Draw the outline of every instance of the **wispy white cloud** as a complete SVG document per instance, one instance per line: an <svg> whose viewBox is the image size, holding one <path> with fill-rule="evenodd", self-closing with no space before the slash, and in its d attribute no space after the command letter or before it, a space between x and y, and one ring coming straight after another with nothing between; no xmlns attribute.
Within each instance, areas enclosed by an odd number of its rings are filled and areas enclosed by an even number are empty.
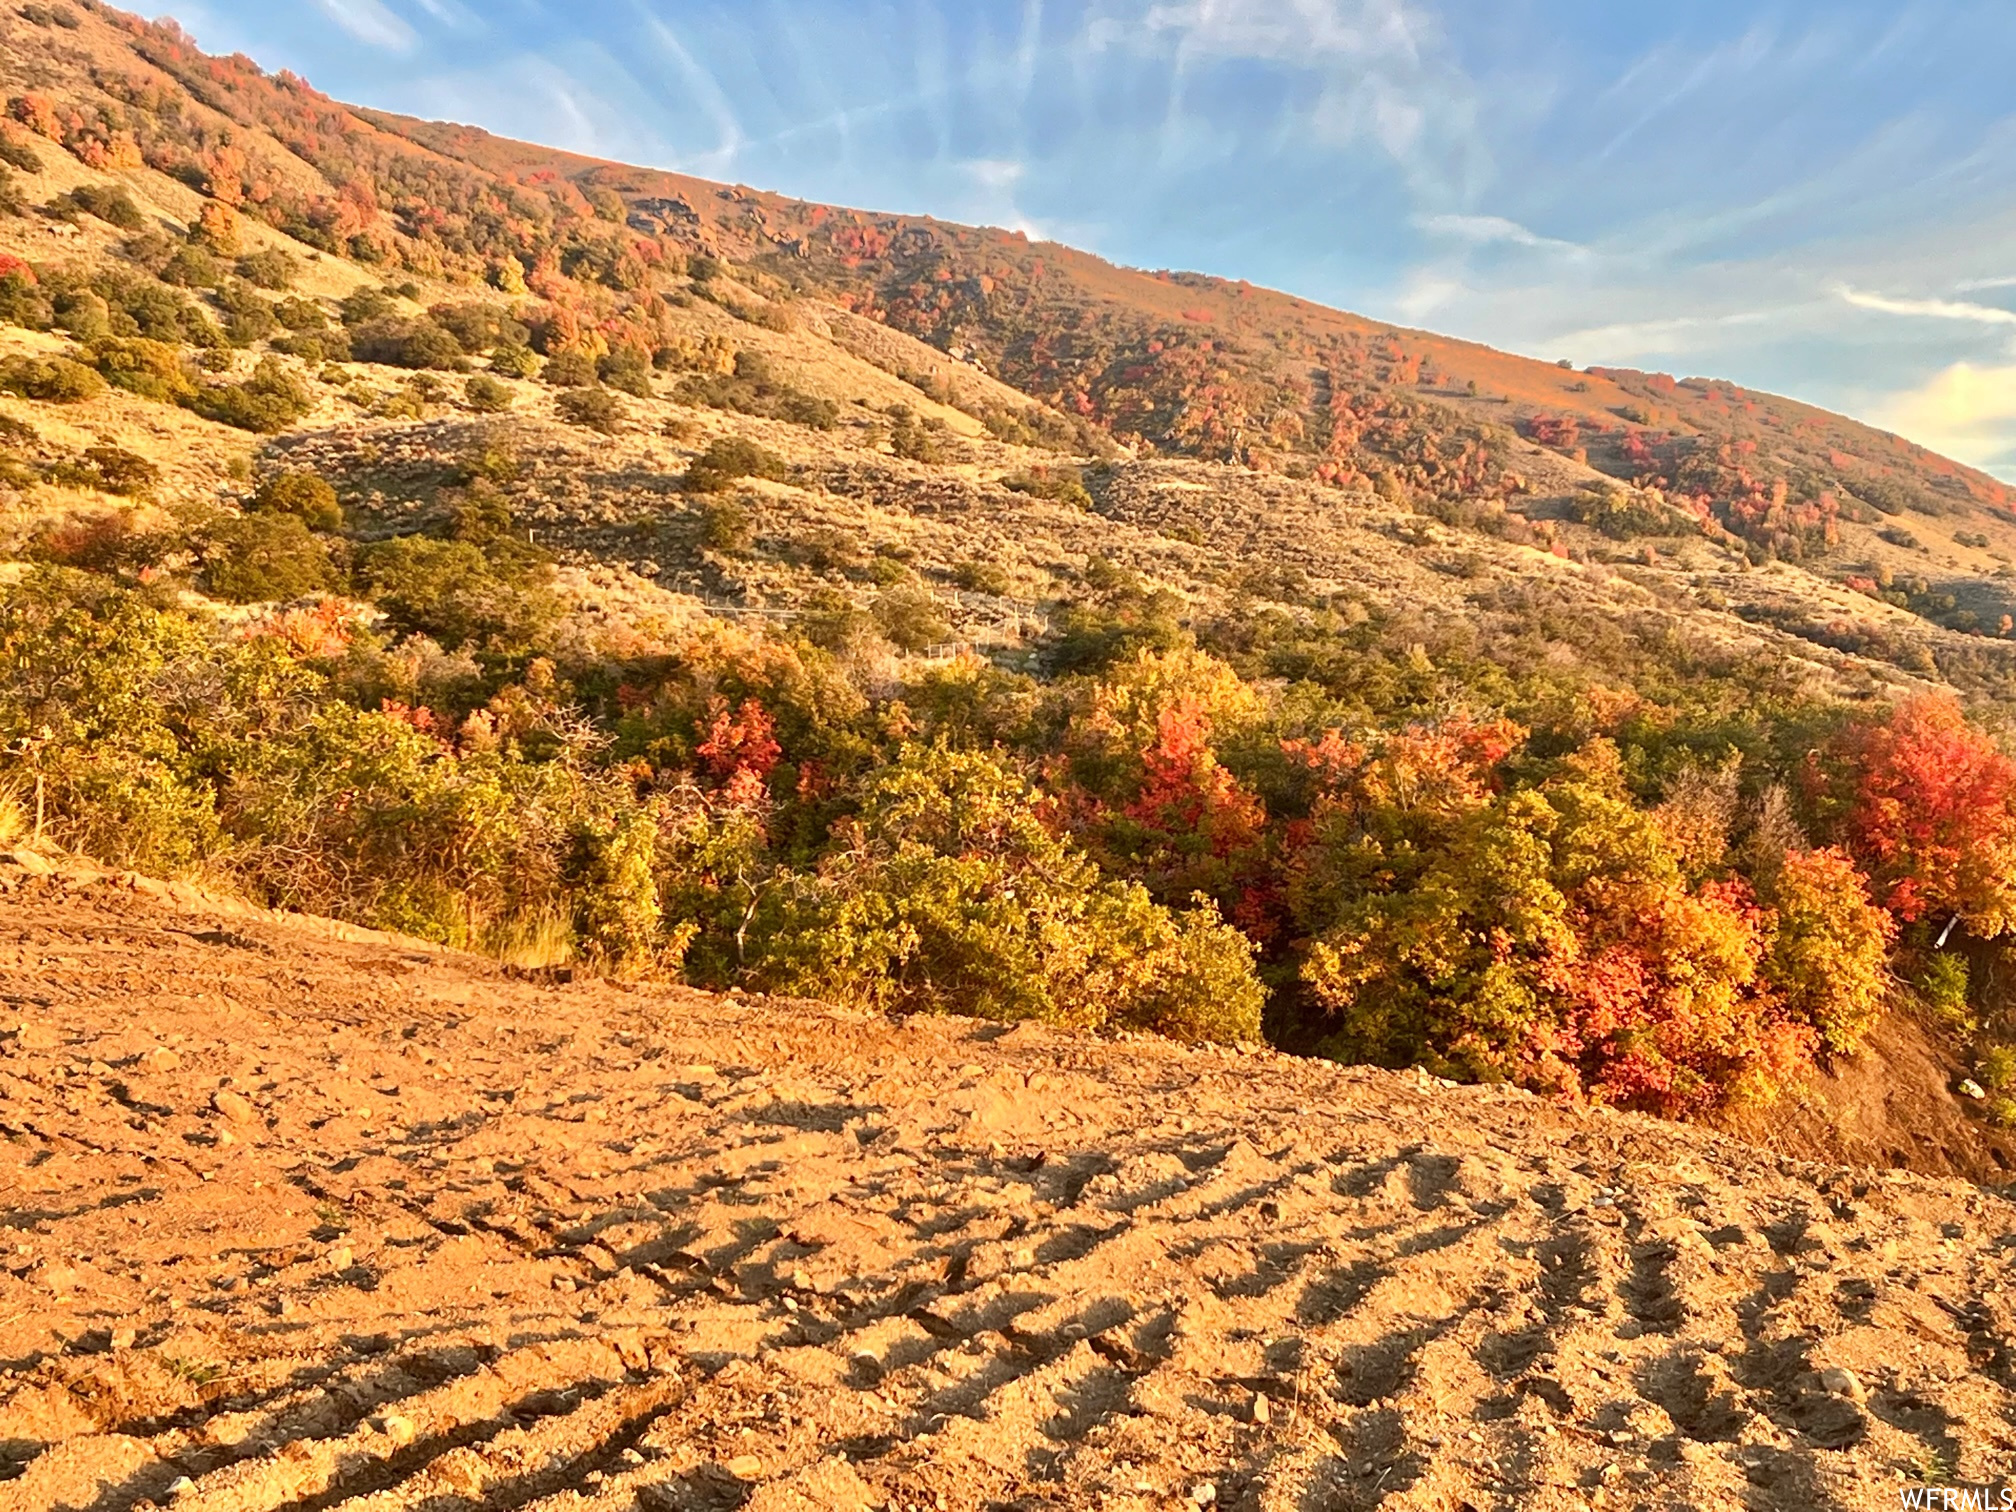
<svg viewBox="0 0 2016 1512"><path fill-rule="evenodd" d="M1081 34L1083 45L1094 53L1119 48L1169 57L1172 67L1168 130L1174 135L1191 103L1193 83L1224 64L1262 64L1306 85L1277 95L1279 107L1294 116L1295 134L1337 149L1371 142L1404 171L1419 196L1442 204L1463 203L1481 180L1488 154L1477 130L1475 88L1450 51L1435 9L1424 0L1158 0L1142 9L1137 0L1106 0Z"/></svg>
<svg viewBox="0 0 2016 1512"><path fill-rule="evenodd" d="M1588 256L1587 249L1573 242L1541 235L1512 219L1494 215L1445 213L1417 216L1414 224L1428 233L1476 246L1506 244L1537 250L1555 251L1578 256Z"/></svg>
<svg viewBox="0 0 2016 1512"><path fill-rule="evenodd" d="M698 103L713 122L718 135L714 147L684 160L680 166L705 175L731 173L746 136L732 102L713 73L692 53L668 24L640 8L639 15L650 37L675 64Z"/></svg>
<svg viewBox="0 0 2016 1512"><path fill-rule="evenodd" d="M1619 360L1653 355L1676 354L1711 348L1717 337L1734 328L1760 326L1789 317L1797 307L1743 310L1713 315L1673 316L1618 322L1565 332L1552 339L1554 344L1572 352Z"/></svg>
<svg viewBox="0 0 2016 1512"><path fill-rule="evenodd" d="M472 32L484 29L485 21L456 0L412 0L418 7L438 23L459 31Z"/></svg>
<svg viewBox="0 0 2016 1512"><path fill-rule="evenodd" d="M1854 307L1899 316L1973 322L1979 324L2016 326L2016 312L1978 303L1939 299L1911 298L1893 298L1858 290L1842 284L1835 290L1843 301Z"/></svg>
<svg viewBox="0 0 2016 1512"><path fill-rule="evenodd" d="M346 32L369 45L400 53L409 52L417 45L418 37L410 25L378 0L316 0L321 9Z"/></svg>

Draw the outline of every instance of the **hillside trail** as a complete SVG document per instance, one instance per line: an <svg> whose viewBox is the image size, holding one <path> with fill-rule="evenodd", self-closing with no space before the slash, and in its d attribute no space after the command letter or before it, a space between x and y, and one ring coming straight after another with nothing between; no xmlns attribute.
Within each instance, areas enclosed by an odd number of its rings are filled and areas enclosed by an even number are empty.
<svg viewBox="0 0 2016 1512"><path fill-rule="evenodd" d="M0 869L0 1512L171 1506L178 1512L564 1508L608 1512L1069 1509L1891 1508L1908 1482L1990 1482L2009 1469L2016 1419L2009 1285L2016 1207L1968 1182L1793 1162L1715 1135L1412 1075L948 1019L870 1020L813 1006L590 983L542 985L415 943L234 908L190 891L33 861Z"/></svg>

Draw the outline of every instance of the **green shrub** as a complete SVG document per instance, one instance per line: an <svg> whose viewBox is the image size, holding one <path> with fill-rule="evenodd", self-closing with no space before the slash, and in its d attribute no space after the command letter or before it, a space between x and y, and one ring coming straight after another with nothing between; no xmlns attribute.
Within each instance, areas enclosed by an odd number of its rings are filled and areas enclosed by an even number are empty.
<svg viewBox="0 0 2016 1512"><path fill-rule="evenodd" d="M591 386L597 382L596 363L585 353L575 348L552 355L546 360L541 375L544 381L553 386L570 388Z"/></svg>
<svg viewBox="0 0 2016 1512"><path fill-rule="evenodd" d="M341 529L344 517L335 489L325 480L310 472L287 471L272 475L263 482L254 497L253 507L262 513L295 516L314 531L328 532Z"/></svg>
<svg viewBox="0 0 2016 1512"><path fill-rule="evenodd" d="M754 541L754 527L750 511L733 497L724 495L707 499L700 507L700 543L707 549L731 556L739 556L748 552Z"/></svg>
<svg viewBox="0 0 2016 1512"><path fill-rule="evenodd" d="M291 297L280 301L273 307L277 320L290 331L303 332L322 332L330 326L328 314L317 301L305 298Z"/></svg>
<svg viewBox="0 0 2016 1512"><path fill-rule="evenodd" d="M88 343L108 338L111 333L111 308L104 299L90 290L72 290L60 294L53 302L54 324L79 342Z"/></svg>
<svg viewBox="0 0 2016 1512"><path fill-rule="evenodd" d="M430 320L453 335L463 350L471 354L486 353L497 347L523 348L530 339L530 330L498 306L477 301L437 305L428 312Z"/></svg>
<svg viewBox="0 0 2016 1512"><path fill-rule="evenodd" d="M428 635L452 652L469 645L501 654L514 654L529 648L555 617L558 608L538 575L500 576L483 550L468 541L442 541L410 536L375 544L361 555L360 574L372 597L399 632Z"/></svg>
<svg viewBox="0 0 2016 1512"><path fill-rule="evenodd" d="M785 395L779 404L778 417L812 429L831 430L837 426L840 415L839 405L831 400L794 391Z"/></svg>
<svg viewBox="0 0 2016 1512"><path fill-rule="evenodd" d="M1651 495L1614 484L1581 492L1570 501L1568 508L1571 519L1594 528L1612 539L1622 540L1640 537L1674 537L1700 533L1699 523Z"/></svg>
<svg viewBox="0 0 2016 1512"><path fill-rule="evenodd" d="M56 481L128 497L141 498L149 496L160 481L160 470L145 458L115 445L101 443L88 448L78 460L59 464L55 470Z"/></svg>
<svg viewBox="0 0 2016 1512"><path fill-rule="evenodd" d="M466 367L466 353L453 333L430 320L381 319L353 326L349 335L353 360L420 370L460 370Z"/></svg>
<svg viewBox="0 0 2016 1512"><path fill-rule="evenodd" d="M1007 570L997 563L971 559L957 565L954 571L954 580L962 590L1004 597L1010 592L1012 584Z"/></svg>
<svg viewBox="0 0 2016 1512"><path fill-rule="evenodd" d="M270 305L262 300L254 299L229 312L224 324L225 338L232 347L244 348L272 337L283 329ZM319 353L322 344L318 340L316 344Z"/></svg>
<svg viewBox="0 0 2016 1512"><path fill-rule="evenodd" d="M1941 952L1934 954L1925 964L1914 984L1923 1000L1943 1025L1956 1032L1972 1034L1975 1023L1969 1000L1970 974L1965 959L1956 954Z"/></svg>
<svg viewBox="0 0 2016 1512"><path fill-rule="evenodd" d="M950 640L952 630L937 599L922 586L895 586L877 596L871 612L877 627L883 636L899 649L914 653Z"/></svg>
<svg viewBox="0 0 2016 1512"><path fill-rule="evenodd" d="M490 369L494 373L507 378L530 379L540 375L541 361L528 345L500 346L490 357Z"/></svg>
<svg viewBox="0 0 2016 1512"><path fill-rule="evenodd" d="M200 389L188 402L192 409L209 419L260 434L273 434L288 428L312 410L314 401L305 386L274 358L269 356L260 362L253 375L244 382Z"/></svg>
<svg viewBox="0 0 2016 1512"><path fill-rule="evenodd" d="M51 302L37 285L33 275L17 268L0 275L0 321L28 330L48 330L54 318Z"/></svg>
<svg viewBox="0 0 2016 1512"><path fill-rule="evenodd" d="M1842 852L1827 850L1789 855L1761 895L1777 916L1766 974L1785 999L1786 1008L1815 1029L1828 1049L1839 1055L1858 1050L1881 1015L1888 986L1888 958L1895 931L1893 919L1869 900L1866 880Z"/></svg>
<svg viewBox="0 0 2016 1512"><path fill-rule="evenodd" d="M339 314L344 325L354 327L385 319L396 314L398 307L396 302L381 289L367 285L357 289L339 302Z"/></svg>
<svg viewBox="0 0 2016 1512"><path fill-rule="evenodd" d="M1055 467L1024 473L1003 479L1003 486L1011 491L1089 511L1094 508L1094 501L1084 484L1082 475L1074 468Z"/></svg>
<svg viewBox="0 0 2016 1512"><path fill-rule="evenodd" d="M556 411L566 422L610 435L616 434L625 418L624 406L613 393L598 387L586 387L570 390L561 394L556 402Z"/></svg>
<svg viewBox="0 0 2016 1512"><path fill-rule="evenodd" d="M197 391L179 346L143 338L120 339L110 338L95 343L83 353L86 360L114 386L158 402L182 403L193 399Z"/></svg>
<svg viewBox="0 0 2016 1512"><path fill-rule="evenodd" d="M899 458L927 464L936 464L945 460L944 449L940 443L938 430L921 420L907 406L895 406L890 411L892 422L890 442L893 453Z"/></svg>
<svg viewBox="0 0 2016 1512"><path fill-rule="evenodd" d="M351 361L353 356L347 331L340 328L318 331L292 331L272 339L270 344L273 351L313 364L341 363Z"/></svg>
<svg viewBox="0 0 2016 1512"><path fill-rule="evenodd" d="M85 213L122 230L137 231L146 225L146 217L123 186L111 184L81 185L52 201L51 209L60 215Z"/></svg>
<svg viewBox="0 0 2016 1512"><path fill-rule="evenodd" d="M515 402L514 391L505 383L487 374L476 374L467 380L464 393L465 401L469 408L480 414L496 414L510 410Z"/></svg>
<svg viewBox="0 0 2016 1512"><path fill-rule="evenodd" d="M13 356L0 361L0 390L27 398L65 404L84 402L96 398L105 391L105 382L94 369L62 357L40 358Z"/></svg>
<svg viewBox="0 0 2016 1512"><path fill-rule="evenodd" d="M654 397L650 359L643 353L631 347L622 347L605 356L598 364L597 370L600 381L610 387L638 398L647 399Z"/></svg>
<svg viewBox="0 0 2016 1512"><path fill-rule="evenodd" d="M612 822L585 829L578 839L572 872L575 934L583 955L592 966L618 978L635 978L678 967L681 949L666 937L656 869L658 813L649 808L618 815Z"/></svg>
<svg viewBox="0 0 2016 1512"><path fill-rule="evenodd" d="M881 1011L953 1012L1004 1020L1035 1019L1081 1027L1149 1029L1187 1039L1235 1041L1257 1039L1263 990L1253 970L1253 946L1206 908L1180 918L1153 903L1138 884L1106 881L1089 859L1055 837L1040 820L1034 790L995 757L913 746L868 783L857 830L817 873L789 888L756 976L766 986Z"/></svg>
<svg viewBox="0 0 2016 1512"><path fill-rule="evenodd" d="M226 265L204 246L191 242L178 247L157 275L164 282L186 288L216 288L227 276Z"/></svg>
<svg viewBox="0 0 2016 1512"><path fill-rule="evenodd" d="M273 248L251 253L239 259L235 268L239 277L260 288L275 292L283 292L289 289L299 277L301 269L300 260L282 249Z"/></svg>
<svg viewBox="0 0 2016 1512"><path fill-rule="evenodd" d="M297 516L261 513L224 518L204 531L204 582L214 597L236 603L287 602L335 587L338 579L326 548Z"/></svg>
<svg viewBox="0 0 2016 1512"><path fill-rule="evenodd" d="M789 468L782 458L753 442L740 438L723 438L716 441L689 466L684 485L687 491L697 493L716 493L724 491L740 478L751 477L780 481L789 476Z"/></svg>

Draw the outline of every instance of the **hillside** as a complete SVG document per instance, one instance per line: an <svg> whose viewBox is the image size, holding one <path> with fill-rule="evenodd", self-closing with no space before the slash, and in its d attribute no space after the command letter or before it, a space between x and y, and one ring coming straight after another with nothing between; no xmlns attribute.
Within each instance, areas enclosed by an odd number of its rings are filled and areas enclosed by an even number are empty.
<svg viewBox="0 0 2016 1512"><path fill-rule="evenodd" d="M1847 420L1717 381L1562 369L1209 278L1133 271L1001 233L799 203L364 111L96 3L0 12L0 835L483 954L515 968L816 998L868 1013L937 1013L1277 1048L1741 1128L1788 1150L1993 1178L2016 1149L2016 1023L2004 940L2016 926L2015 513L2001 484Z"/></svg>
<svg viewBox="0 0 2016 1512"><path fill-rule="evenodd" d="M476 959L26 856L0 864L0 1104L14 1236L0 1282L0 1509L246 1511L470 1507L888 1512L995 1508L1642 1507L1891 1508L1901 1484L1996 1481L2009 1464L2009 1202L1964 1183L1802 1164L1644 1118L1568 1109L1516 1092L1255 1054L918 1016L897 1022L792 1003L520 981Z"/></svg>

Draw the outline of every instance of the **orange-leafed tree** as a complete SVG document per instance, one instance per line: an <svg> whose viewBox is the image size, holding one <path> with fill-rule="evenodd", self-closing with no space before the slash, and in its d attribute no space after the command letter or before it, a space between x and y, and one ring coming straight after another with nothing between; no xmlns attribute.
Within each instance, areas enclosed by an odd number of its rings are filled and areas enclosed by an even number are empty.
<svg viewBox="0 0 2016 1512"><path fill-rule="evenodd" d="M1907 923L1956 914L1975 935L1990 939L2016 928L2016 763L1947 696L1926 695L1900 705L1881 720L1851 724L1834 743L1826 769L1815 768L1816 787L1836 814L1846 845L1870 875L1878 901Z"/></svg>
<svg viewBox="0 0 2016 1512"><path fill-rule="evenodd" d="M710 704L706 738L695 750L720 784L724 799L739 806L757 803L766 793L768 780L783 754L775 735L775 724L760 702L753 698L745 699L738 709L732 709L725 698L716 697Z"/></svg>

